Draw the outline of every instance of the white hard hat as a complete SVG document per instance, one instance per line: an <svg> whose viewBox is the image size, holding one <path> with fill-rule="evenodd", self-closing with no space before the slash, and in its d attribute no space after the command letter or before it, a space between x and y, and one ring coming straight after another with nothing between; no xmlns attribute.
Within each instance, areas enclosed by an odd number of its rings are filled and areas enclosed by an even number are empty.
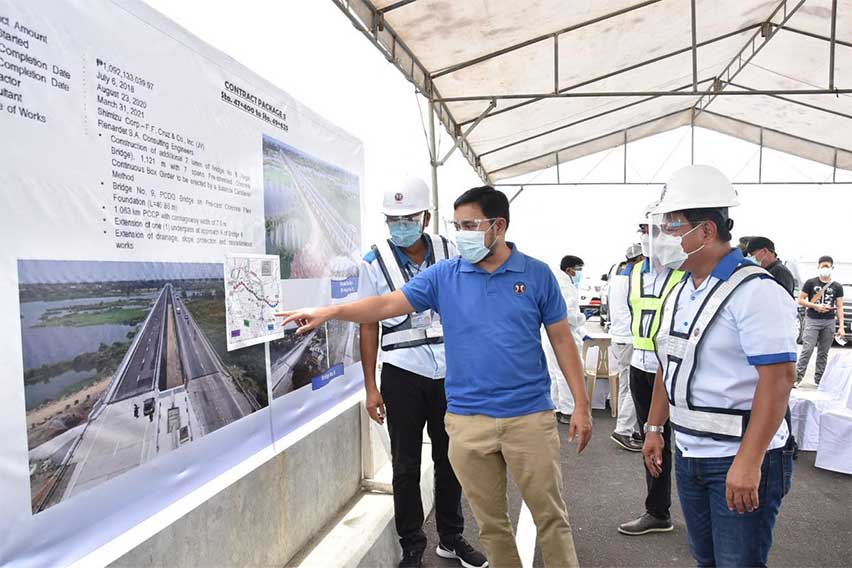
<svg viewBox="0 0 852 568"><path fill-rule="evenodd" d="M386 191L384 195L382 211L384 215L395 216L403 216L417 213L428 210L430 206L430 190L426 183L420 178L412 177L399 184L393 189Z"/></svg>
<svg viewBox="0 0 852 568"><path fill-rule="evenodd" d="M635 258L642 254L643 254L642 247L640 243L634 243L626 249L625 256L626 259L630 259Z"/></svg>
<svg viewBox="0 0 852 568"><path fill-rule="evenodd" d="M715 167L704 165L692 165L677 170L665 185L658 204L651 210L655 214L661 214L691 209L708 208L725 208L739 205L737 192L726 176Z"/></svg>
<svg viewBox="0 0 852 568"><path fill-rule="evenodd" d="M642 215L636 224L639 225L648 225L651 223L650 219L653 212L659 201L654 201L646 206Z"/></svg>

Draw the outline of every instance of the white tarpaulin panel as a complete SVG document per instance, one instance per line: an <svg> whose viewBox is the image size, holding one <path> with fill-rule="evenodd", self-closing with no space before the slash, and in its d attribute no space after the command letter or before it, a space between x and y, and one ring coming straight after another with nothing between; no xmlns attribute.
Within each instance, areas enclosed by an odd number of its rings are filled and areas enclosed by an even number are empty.
<svg viewBox="0 0 852 568"><path fill-rule="evenodd" d="M261 464L281 449L282 439L358 391L361 383L355 324L334 323L299 337L274 314L297 306L346 302L357 294L357 263L360 259L361 190L364 171L363 144L271 84L138 1L0 0L0 208L3 246L0 250L0 400L0 566L66 566L139 526L155 531L169 524L165 510L201 497L235 469Z"/></svg>
<svg viewBox="0 0 852 568"><path fill-rule="evenodd" d="M843 168L852 149L852 93L852 0L829 0L585 0L570 2L555 0L454 2L439 0L334 0L368 36L378 37L378 45L425 95L436 101L436 111L450 134L456 138L487 112L462 144L462 150L484 180L494 181L549 167L561 162L612 147L615 140L654 135L710 110L715 114L698 121L704 126L735 134L743 130L723 118L754 125L758 134L763 127L777 149ZM690 95L694 85L706 96Z"/></svg>

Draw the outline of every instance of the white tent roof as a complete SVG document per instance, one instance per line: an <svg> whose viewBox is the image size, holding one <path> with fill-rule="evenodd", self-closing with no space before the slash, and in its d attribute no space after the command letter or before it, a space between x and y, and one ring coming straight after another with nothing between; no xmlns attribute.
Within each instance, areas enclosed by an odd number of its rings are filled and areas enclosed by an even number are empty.
<svg viewBox="0 0 852 568"><path fill-rule="evenodd" d="M852 0L399 0L333 0L363 33L434 103L436 114L483 180L492 182L538 170L681 126L694 124L838 168L852 169Z"/></svg>

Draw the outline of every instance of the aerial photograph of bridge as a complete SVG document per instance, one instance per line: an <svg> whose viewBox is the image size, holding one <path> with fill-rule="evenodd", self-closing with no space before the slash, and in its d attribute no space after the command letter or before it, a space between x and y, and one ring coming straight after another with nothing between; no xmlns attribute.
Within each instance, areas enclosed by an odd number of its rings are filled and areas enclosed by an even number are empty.
<svg viewBox="0 0 852 568"><path fill-rule="evenodd" d="M297 335L294 329L285 331L284 338L270 342L271 382L273 399L276 399L295 390L312 384L312 380L319 376L329 368L328 326L326 325L304 335Z"/></svg>
<svg viewBox="0 0 852 568"><path fill-rule="evenodd" d="M242 418L268 405L264 349L261 344L230 353L226 350L223 264L20 260L18 268L32 507L36 513Z"/></svg>
<svg viewBox="0 0 852 568"><path fill-rule="evenodd" d="M318 159L265 135L263 139L264 187L264 202L266 229L266 253L280 256L281 279L330 277L330 259L337 257L359 258L361 214L359 178L350 172Z"/></svg>

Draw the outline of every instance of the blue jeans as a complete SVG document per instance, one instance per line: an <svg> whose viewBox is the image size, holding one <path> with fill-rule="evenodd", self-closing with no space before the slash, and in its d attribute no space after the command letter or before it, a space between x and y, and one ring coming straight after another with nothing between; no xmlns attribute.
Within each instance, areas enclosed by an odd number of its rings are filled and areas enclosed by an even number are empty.
<svg viewBox="0 0 852 568"><path fill-rule="evenodd" d="M735 457L711 458L686 458L678 449L675 464L678 494L687 527L689 547L699 567L743 567L766 566L768 554L772 544L772 531L783 499L792 485L793 449L778 448L767 452L761 468L761 478L759 488L759 507L752 512L738 513L728 509L726 499L726 477Z"/></svg>

